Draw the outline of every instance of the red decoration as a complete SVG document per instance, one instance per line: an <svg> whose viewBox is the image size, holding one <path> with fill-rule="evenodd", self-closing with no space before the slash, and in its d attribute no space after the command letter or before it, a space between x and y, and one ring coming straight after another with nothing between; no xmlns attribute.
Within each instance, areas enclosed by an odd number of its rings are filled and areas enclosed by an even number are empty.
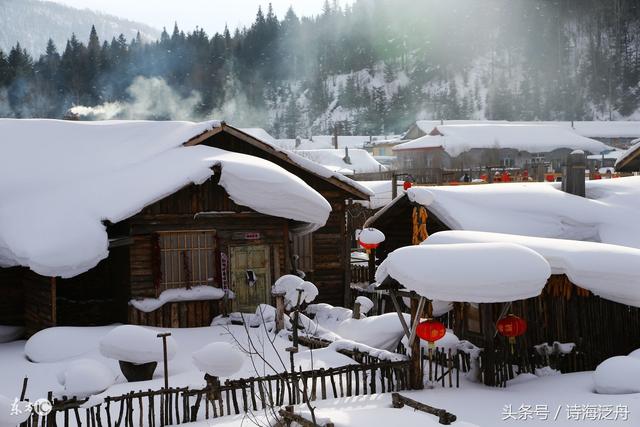
<svg viewBox="0 0 640 427"><path fill-rule="evenodd" d="M376 249L379 245L379 243L364 243L360 240L358 240L359 245L363 248L367 250Z"/></svg>
<svg viewBox="0 0 640 427"><path fill-rule="evenodd" d="M519 317L512 314L510 314L505 317L501 318L497 323L497 329L500 334L504 336L509 338L510 342L514 341L516 337L523 335L527 329L527 324L525 320Z"/></svg>
<svg viewBox="0 0 640 427"><path fill-rule="evenodd" d="M553 174L549 174L545 176L545 180L548 182L554 182L555 180L555 176Z"/></svg>
<svg viewBox="0 0 640 427"><path fill-rule="evenodd" d="M433 320L429 319L418 324L416 328L416 335L422 339L429 342L431 344L436 341L444 337L446 333L446 329L445 325L438 321Z"/></svg>
<svg viewBox="0 0 640 427"><path fill-rule="evenodd" d="M405 191L412 187L412 182L408 181L404 181L403 184L403 188Z"/></svg>

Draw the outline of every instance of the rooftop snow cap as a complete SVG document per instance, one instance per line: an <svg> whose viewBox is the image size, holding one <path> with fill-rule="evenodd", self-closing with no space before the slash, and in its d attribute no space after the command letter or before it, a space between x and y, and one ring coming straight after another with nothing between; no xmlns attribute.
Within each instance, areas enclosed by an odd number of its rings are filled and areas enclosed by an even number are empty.
<svg viewBox="0 0 640 427"><path fill-rule="evenodd" d="M640 225L637 220L640 216L640 176L614 179L586 181L586 197L578 197L559 190L559 183L515 183L507 185L450 186L434 187L412 187L406 195L418 203L422 203L450 229L471 230L576 240L594 241L632 247L640 248Z"/></svg>
<svg viewBox="0 0 640 427"><path fill-rule="evenodd" d="M403 247L391 252L378 268L376 275L376 281L381 284L388 275L406 288L432 300L467 302L477 303L506 302L534 297L540 294L551 274L550 265L541 255L521 245L510 243L483 243L485 244L421 245Z"/></svg>
<svg viewBox="0 0 640 427"><path fill-rule="evenodd" d="M42 275L68 277L87 271L108 255L108 238L103 221L118 222L132 216L147 206L191 184L202 184L212 176L213 165L219 165L221 172L219 183L236 203L262 213L309 224L308 230L325 224L331 210L329 203L301 179L271 162L255 157L204 146L187 147L183 144L220 126L220 122L122 121L88 122L50 120L30 120L0 119L0 132L3 136L0 150L0 267L23 265Z"/></svg>
<svg viewBox="0 0 640 427"><path fill-rule="evenodd" d="M485 243L513 243L525 246L541 255L549 262L553 274L565 274L572 283L603 298L623 304L640 307L640 249L600 243L532 237L495 233L468 231L443 231L431 235L422 245L440 247L444 244L456 244Z"/></svg>

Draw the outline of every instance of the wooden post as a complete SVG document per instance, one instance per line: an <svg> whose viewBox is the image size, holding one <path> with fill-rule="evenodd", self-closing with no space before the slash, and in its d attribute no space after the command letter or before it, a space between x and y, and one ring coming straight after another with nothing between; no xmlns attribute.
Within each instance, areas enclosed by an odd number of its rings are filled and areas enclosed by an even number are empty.
<svg viewBox="0 0 640 427"><path fill-rule="evenodd" d="M394 173L392 173L391 186L392 184L392 200L396 198L397 196L397 175Z"/></svg>
<svg viewBox="0 0 640 427"><path fill-rule="evenodd" d="M157 334L157 337L162 338L163 344L163 352L164 374L164 385L165 389L169 389L168 380L168 360L167 345L167 341L166 341L168 336L172 336L170 332L164 332L166 333L161 333Z"/></svg>
<svg viewBox="0 0 640 427"><path fill-rule="evenodd" d="M352 318L356 319L360 319L360 303L356 302L355 304L354 302L354 307L352 313Z"/></svg>
<svg viewBox="0 0 640 427"><path fill-rule="evenodd" d="M371 283L375 282L375 271L376 273L375 257L376 249L375 248L369 250L368 271L369 278L368 276L369 283Z"/></svg>
<svg viewBox="0 0 640 427"><path fill-rule="evenodd" d="M276 305L276 317L275 319L276 333L284 329L284 313L285 309L284 298L284 293L278 293L274 294Z"/></svg>
<svg viewBox="0 0 640 427"><path fill-rule="evenodd" d="M420 339L414 339L410 344L411 353L410 376L411 389L415 390L419 390L424 388L423 380L421 370L421 364ZM420 321L420 316L419 307L421 305L417 298L411 298L411 331L415 330L416 323Z"/></svg>

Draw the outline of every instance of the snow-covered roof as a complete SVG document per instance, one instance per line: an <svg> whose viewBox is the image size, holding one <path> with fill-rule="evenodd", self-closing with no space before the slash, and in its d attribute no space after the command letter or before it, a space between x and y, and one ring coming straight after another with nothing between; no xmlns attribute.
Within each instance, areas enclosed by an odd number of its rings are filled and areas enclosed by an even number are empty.
<svg viewBox="0 0 640 427"><path fill-rule="evenodd" d="M264 159L205 146L183 146L188 142L221 126L220 122L122 121L84 122L35 119L30 120L0 119L0 132L3 136L0 150L0 267L23 265L43 275L71 277L89 269L108 256L108 238L103 221L118 222L132 216L147 206L190 184L200 184L212 177L214 164L221 167L219 183L236 203L266 214L308 223L316 227L323 226L331 211L329 203L297 176Z"/></svg>
<svg viewBox="0 0 640 427"><path fill-rule="evenodd" d="M415 187L408 190L416 201L424 200L429 201L427 208L451 229L494 232L520 235L600 242L640 248L640 225L637 220L640 216L640 176L604 180L586 181L586 198L564 193L555 183L518 183L465 186ZM429 197L416 197L423 193Z"/></svg>
<svg viewBox="0 0 640 427"><path fill-rule="evenodd" d="M338 135L338 148L342 148L346 147L353 148L363 148L365 144L369 143L372 137L364 135L348 136ZM332 135L313 135L311 139L315 149L326 148L334 148Z"/></svg>
<svg viewBox="0 0 640 427"><path fill-rule="evenodd" d="M614 149L602 143L579 135L572 131L561 126L557 126L534 124L490 123L492 124L439 125L435 127L442 136L435 136L427 135L406 143L396 145L392 150L397 151L410 149L429 148L442 146L449 155L456 156L473 148L510 148L532 153L547 152L562 148L573 149L578 149L595 153Z"/></svg>
<svg viewBox="0 0 640 427"><path fill-rule="evenodd" d="M606 299L625 304L640 307L640 249L600 243L558 239L541 238L506 234L456 230L439 232L430 236L422 245L434 245L440 248L442 244L497 243L513 243L527 247L543 256L549 263L553 274L565 274L572 283Z"/></svg>
<svg viewBox="0 0 640 427"><path fill-rule="evenodd" d="M265 129L261 128L241 128L240 130L256 138L270 143L274 143L276 140L273 136L268 133Z"/></svg>
<svg viewBox="0 0 640 427"><path fill-rule="evenodd" d="M427 245L406 246L392 251L376 270L376 281L381 284L388 275L397 281L406 288L432 300L484 303L493 302L507 302L539 296L551 273L549 263L538 253L521 245L510 243L483 243L485 244ZM496 260L500 261L500 268L496 268Z"/></svg>
<svg viewBox="0 0 640 427"><path fill-rule="evenodd" d="M632 144L629 149L628 149L621 154L616 161L615 166L617 170L623 169L630 165L631 162L635 159L637 159L640 154L640 139L635 139L637 140L632 141ZM640 167L637 167L636 170L640 169Z"/></svg>
<svg viewBox="0 0 640 427"><path fill-rule="evenodd" d="M377 209L387 205L392 199L392 180L382 180L378 181L358 181L361 185L365 186L375 194L370 199L370 201L357 201L358 204L370 209ZM401 192L404 181L398 181L399 188L397 192Z"/></svg>
<svg viewBox="0 0 640 427"><path fill-rule="evenodd" d="M443 123L439 120L418 120L415 124L419 129L428 134L433 128L442 124L447 125L462 124L462 125L473 124L515 124L538 125L550 125L559 126L573 130L579 135L591 138L640 138L640 121L534 121L518 121L514 122L493 120L445 120Z"/></svg>
<svg viewBox="0 0 640 427"><path fill-rule="evenodd" d="M336 171L332 170L306 158L305 158L293 151L282 147L278 145L277 140L274 142L265 141L259 138L244 132L239 131L252 138L259 143L263 144L263 146L273 150L278 153L292 163L320 177L330 180L336 180L351 190L355 190L367 197L374 195L370 190L344 175Z"/></svg>
<svg viewBox="0 0 640 427"><path fill-rule="evenodd" d="M604 154L595 154L587 156L588 160L596 160L609 159L616 160L618 159L625 154L626 150L614 150L602 155Z"/></svg>
<svg viewBox="0 0 640 427"><path fill-rule="evenodd" d="M349 163L345 160L347 154L344 149L319 149L317 150L297 150L296 153L300 155L335 171L348 175L356 173L378 172L388 170L382 165L376 160L364 149L348 149Z"/></svg>

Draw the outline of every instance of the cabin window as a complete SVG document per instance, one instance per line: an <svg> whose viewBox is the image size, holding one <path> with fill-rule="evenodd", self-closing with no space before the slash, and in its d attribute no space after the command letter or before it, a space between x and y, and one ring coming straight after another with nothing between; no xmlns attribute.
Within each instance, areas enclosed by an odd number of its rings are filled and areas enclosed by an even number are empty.
<svg viewBox="0 0 640 427"><path fill-rule="evenodd" d="M480 310L479 304L473 303L467 303L466 306L466 318L467 330L472 333L481 333L482 331L481 325Z"/></svg>
<svg viewBox="0 0 640 427"><path fill-rule="evenodd" d="M159 232L161 278L160 283L162 290L174 288L179 288L203 285L214 285L216 278L216 235L214 230L196 230L198 231Z"/></svg>

